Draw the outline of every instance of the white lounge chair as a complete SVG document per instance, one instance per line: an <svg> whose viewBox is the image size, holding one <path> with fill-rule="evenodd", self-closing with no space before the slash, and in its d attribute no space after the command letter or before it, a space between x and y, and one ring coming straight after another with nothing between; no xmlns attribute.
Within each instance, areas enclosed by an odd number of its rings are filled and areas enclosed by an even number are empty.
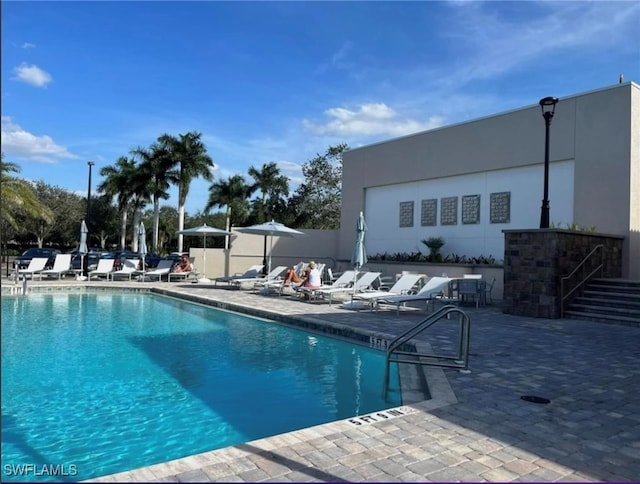
<svg viewBox="0 0 640 484"><path fill-rule="evenodd" d="M153 269L140 273L138 280L141 281L151 280L157 278L159 282L162 277L169 274L173 265L174 261L166 259L161 259L158 263L157 268Z"/></svg>
<svg viewBox="0 0 640 484"><path fill-rule="evenodd" d="M167 277L169 282L171 282L172 278L178 280L185 280L192 276L197 278L199 274L196 269L194 265L194 257L189 257L190 263L190 270L182 272L169 272Z"/></svg>
<svg viewBox="0 0 640 484"><path fill-rule="evenodd" d="M256 264L258 265L253 265L247 269L244 273L240 274L235 274L230 276L226 276L218 277L214 279L214 285L217 285L218 282L226 282L229 286L234 280L241 279L252 278L256 278L261 277L261 273L265 266L261 264Z"/></svg>
<svg viewBox="0 0 640 484"><path fill-rule="evenodd" d="M280 276L286 271L287 267L285 266L278 266L270 271L266 276L260 277L238 278L231 281L231 285L235 286L239 289L243 283L249 283L253 284L273 280Z"/></svg>
<svg viewBox="0 0 640 484"><path fill-rule="evenodd" d="M48 261L48 258L32 258L27 268L18 270L18 277L22 276L26 279L27 275L31 275L32 279L34 278L35 274L39 274L43 270L44 270Z"/></svg>
<svg viewBox="0 0 640 484"><path fill-rule="evenodd" d="M389 289L388 291L377 290L371 291L357 292L353 295L353 299L365 301L373 308L377 307L377 301L381 298L387 298L391 296L411 294L410 292L424 276L419 274L403 274Z"/></svg>
<svg viewBox="0 0 640 484"><path fill-rule="evenodd" d="M72 254L57 254L54 261L53 267L50 269L45 269L37 273L41 281L43 276L57 276L59 281L63 275L68 274L73 274L71 267Z"/></svg>
<svg viewBox="0 0 640 484"><path fill-rule="evenodd" d="M108 280L110 274L113 270L115 259L99 259L97 267L95 270L88 272L88 280L90 281L92 277L96 277L103 276Z"/></svg>
<svg viewBox="0 0 640 484"><path fill-rule="evenodd" d="M400 306L404 306L408 302L418 302L425 301L428 310L429 303L433 303L442 293L453 279L448 277L431 277L425 284L416 294L396 295L378 298L378 303L391 304L396 305L397 314L399 314Z"/></svg>
<svg viewBox="0 0 640 484"><path fill-rule="evenodd" d="M143 273L138 268L140 264L140 259L126 259L124 262L121 270L113 271L110 274L112 282L118 279L127 279L131 282L132 276L137 275Z"/></svg>
<svg viewBox="0 0 640 484"><path fill-rule="evenodd" d="M280 277L275 279L261 282L256 282L254 285L254 289L259 287L267 290L267 293L274 291L281 295L286 287L290 287L295 290L302 285L298 283L293 283L285 285L284 280ZM309 264L306 263L300 263L292 268L299 277L303 277L303 273ZM316 265L316 267L320 274L322 280L322 275L324 271L326 264L320 263Z"/></svg>
<svg viewBox="0 0 640 484"><path fill-rule="evenodd" d="M324 289L318 289L313 292L313 296L317 297L320 296L324 298L329 297L329 304L332 305L332 299L335 294L345 294L350 292L354 294L360 292L366 291L371 289L376 280L379 280L381 276L381 272L373 272L367 271L358 274L361 274L351 287L335 287Z"/></svg>

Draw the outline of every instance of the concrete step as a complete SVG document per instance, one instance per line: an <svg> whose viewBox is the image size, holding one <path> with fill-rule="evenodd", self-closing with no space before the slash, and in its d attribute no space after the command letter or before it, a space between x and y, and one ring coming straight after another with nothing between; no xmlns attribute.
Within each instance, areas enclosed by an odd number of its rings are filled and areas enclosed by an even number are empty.
<svg viewBox="0 0 640 484"><path fill-rule="evenodd" d="M640 296L636 298L622 297L618 296L614 297L610 297L609 295L601 293L593 293L588 294L586 292L584 296L580 296L575 298L572 304L588 304L596 306L621 307L640 310Z"/></svg>
<svg viewBox="0 0 640 484"><path fill-rule="evenodd" d="M565 317L607 323L621 324L626 325L640 327L640 316L634 317L623 316L618 314L603 314L569 309L564 312Z"/></svg>

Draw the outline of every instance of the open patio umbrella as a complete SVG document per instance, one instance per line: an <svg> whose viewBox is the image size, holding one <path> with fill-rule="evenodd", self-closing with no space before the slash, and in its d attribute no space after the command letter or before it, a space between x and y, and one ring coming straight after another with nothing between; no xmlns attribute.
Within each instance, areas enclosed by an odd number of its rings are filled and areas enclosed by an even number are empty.
<svg viewBox="0 0 640 484"><path fill-rule="evenodd" d="M268 261L268 267L267 274L271 273L271 260L273 244L273 236L285 236L289 237L301 235L305 235L304 233L281 224L272 220L273 221L246 227L238 228L237 231L244 233L257 235L270 236L270 243Z"/></svg>
<svg viewBox="0 0 640 484"><path fill-rule="evenodd" d="M143 222L141 221L138 228L138 253L141 257L142 263L142 267L143 273L145 270L145 260L147 253L146 234L146 230Z"/></svg>
<svg viewBox="0 0 640 484"><path fill-rule="evenodd" d="M89 254L88 253L87 238L88 231L87 226L83 219L81 223L80 234L80 243L78 252L81 256L81 267L83 278L87 276L88 271L88 267L85 269L84 261L85 255ZM82 280L80 276L78 276L78 280Z"/></svg>
<svg viewBox="0 0 640 484"><path fill-rule="evenodd" d="M205 223L201 226L195 227L178 231L179 234L188 235L202 236L204 240L203 241L203 268L202 277L197 282L211 282L206 277L205 270L206 272L206 236L224 236L232 234L224 230L213 227L207 226Z"/></svg>

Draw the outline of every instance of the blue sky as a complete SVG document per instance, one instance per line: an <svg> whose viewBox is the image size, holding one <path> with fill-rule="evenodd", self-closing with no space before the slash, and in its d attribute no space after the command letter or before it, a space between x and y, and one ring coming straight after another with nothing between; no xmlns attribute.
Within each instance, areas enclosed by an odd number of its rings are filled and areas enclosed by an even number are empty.
<svg viewBox="0 0 640 484"><path fill-rule="evenodd" d="M111 2L2 1L2 148L6 160L20 164L23 178L45 181L86 196L89 159L94 161L92 190L100 181L99 170L139 146L148 147L159 135L199 131L216 165L215 178L247 173L248 167L275 161L294 186L302 180L301 165L340 142L354 147L531 105L546 96L562 97L616 84L621 73L626 81L640 82L640 1L553 2L545 1L351 2L195 2L143 1ZM197 180L192 186L186 208L192 214L205 207L209 183ZM176 205L176 196L166 203Z"/></svg>

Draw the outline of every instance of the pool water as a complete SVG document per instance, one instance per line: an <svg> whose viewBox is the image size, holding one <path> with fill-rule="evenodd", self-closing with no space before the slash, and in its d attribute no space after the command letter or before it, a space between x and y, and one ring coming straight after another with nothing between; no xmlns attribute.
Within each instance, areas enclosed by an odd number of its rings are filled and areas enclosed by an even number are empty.
<svg viewBox="0 0 640 484"><path fill-rule="evenodd" d="M2 297L2 453L3 481L76 481L136 468L269 436L400 405L399 393L390 393L391 402L383 399L384 352L226 311L150 294L101 293L79 294L37 294ZM397 371L394 367L392 387L398 388Z"/></svg>

